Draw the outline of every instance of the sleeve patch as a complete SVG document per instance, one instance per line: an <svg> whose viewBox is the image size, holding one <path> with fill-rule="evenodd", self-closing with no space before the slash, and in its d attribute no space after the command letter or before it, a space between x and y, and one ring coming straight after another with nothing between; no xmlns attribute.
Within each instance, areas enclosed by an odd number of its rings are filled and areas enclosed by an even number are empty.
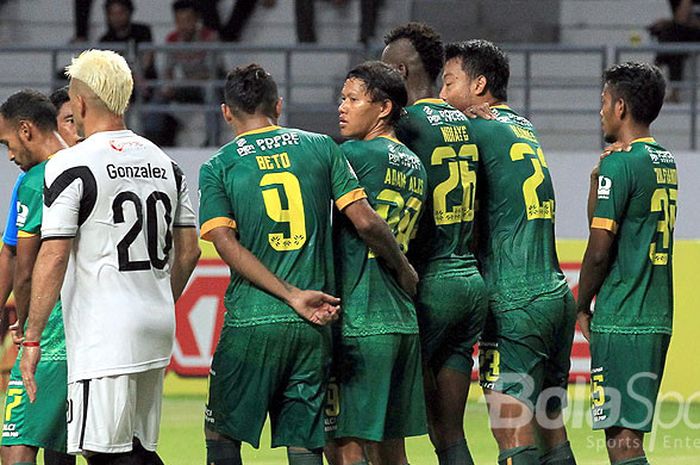
<svg viewBox="0 0 700 465"><path fill-rule="evenodd" d="M608 177L600 175L598 179L598 183L597 198L603 200L609 200L612 188L612 179Z"/></svg>

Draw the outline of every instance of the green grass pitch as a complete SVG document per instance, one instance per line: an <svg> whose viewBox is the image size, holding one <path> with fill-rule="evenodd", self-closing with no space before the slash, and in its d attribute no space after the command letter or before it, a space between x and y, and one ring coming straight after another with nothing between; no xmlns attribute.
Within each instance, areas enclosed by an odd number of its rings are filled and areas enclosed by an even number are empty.
<svg viewBox="0 0 700 465"><path fill-rule="evenodd" d="M205 465L205 452L203 430L203 406L205 401L206 379L185 379L169 376L166 382L168 395L164 399L159 451L166 465ZM647 455L652 465L696 465L700 463L700 403L688 404L665 402L658 411L655 431L646 438ZM605 452L603 434L591 431L588 421L588 385L575 385L570 390L570 406L567 410L567 425L571 442L579 465L605 465L609 463ZM469 445L477 465L496 463L497 449L489 430L483 399L473 386L465 422ZM244 463L251 465L277 465L286 463L285 451L280 448L273 450L269 447L269 427L265 428L259 451L244 444L243 451ZM414 465L436 465L437 461L427 436L407 439L407 447L410 463ZM86 463L81 459L78 463Z"/></svg>

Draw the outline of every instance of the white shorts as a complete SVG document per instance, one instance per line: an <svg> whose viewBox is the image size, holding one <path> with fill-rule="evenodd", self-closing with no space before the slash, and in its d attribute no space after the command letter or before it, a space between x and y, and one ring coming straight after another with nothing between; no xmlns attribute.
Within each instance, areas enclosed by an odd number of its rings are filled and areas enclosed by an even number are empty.
<svg viewBox="0 0 700 465"><path fill-rule="evenodd" d="M67 452L73 454L88 452L107 453L123 453L133 450L133 439L138 438L144 448L150 451L155 451L160 427L162 395L163 389L164 367L143 372L84 380L68 384L68 398L67 427L68 437Z"/></svg>

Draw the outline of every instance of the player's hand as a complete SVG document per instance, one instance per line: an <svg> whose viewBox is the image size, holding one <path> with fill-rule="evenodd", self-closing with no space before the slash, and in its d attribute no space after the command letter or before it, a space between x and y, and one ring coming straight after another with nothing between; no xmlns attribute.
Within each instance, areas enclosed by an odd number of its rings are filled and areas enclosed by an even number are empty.
<svg viewBox="0 0 700 465"><path fill-rule="evenodd" d="M312 323L322 326L332 322L338 319L340 311L340 299L336 297L326 294L320 291L308 290L300 290L296 289L289 301L289 305L303 318Z"/></svg>
<svg viewBox="0 0 700 465"><path fill-rule="evenodd" d="M25 390L32 404L36 399L37 391L35 376L37 366L41 357L41 349L39 346L33 347L24 346L20 363L20 369Z"/></svg>
<svg viewBox="0 0 700 465"><path fill-rule="evenodd" d="M405 267L399 272L398 276L398 280L399 284L403 290L407 292L411 297L415 297L417 293L417 286L419 279L419 277L413 266L409 264Z"/></svg>
<svg viewBox="0 0 700 465"><path fill-rule="evenodd" d="M8 327L11 332L12 338L14 344L19 345L21 344L24 338L23 332L21 327L19 326L19 322L15 322L15 323Z"/></svg>
<svg viewBox="0 0 700 465"><path fill-rule="evenodd" d="M603 152L601 155L600 160L615 152L627 152L631 151L631 145L620 142L615 142L603 148Z"/></svg>
<svg viewBox="0 0 700 465"><path fill-rule="evenodd" d="M592 313L589 311L579 311L577 314L577 320L581 331L584 337L588 341L590 341L590 324L592 317Z"/></svg>
<svg viewBox="0 0 700 465"><path fill-rule="evenodd" d="M482 103L484 104L474 105L469 107L462 112L468 117L472 119L479 118L490 120L494 118L489 105L486 103Z"/></svg>

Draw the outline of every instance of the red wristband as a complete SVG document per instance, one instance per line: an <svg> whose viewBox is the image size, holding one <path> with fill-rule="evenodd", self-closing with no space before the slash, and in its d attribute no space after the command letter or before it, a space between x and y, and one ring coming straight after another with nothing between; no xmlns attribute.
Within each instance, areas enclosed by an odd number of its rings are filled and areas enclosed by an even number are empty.
<svg viewBox="0 0 700 465"><path fill-rule="evenodd" d="M38 341L23 341L22 344L23 347L38 347L40 346L40 342Z"/></svg>

